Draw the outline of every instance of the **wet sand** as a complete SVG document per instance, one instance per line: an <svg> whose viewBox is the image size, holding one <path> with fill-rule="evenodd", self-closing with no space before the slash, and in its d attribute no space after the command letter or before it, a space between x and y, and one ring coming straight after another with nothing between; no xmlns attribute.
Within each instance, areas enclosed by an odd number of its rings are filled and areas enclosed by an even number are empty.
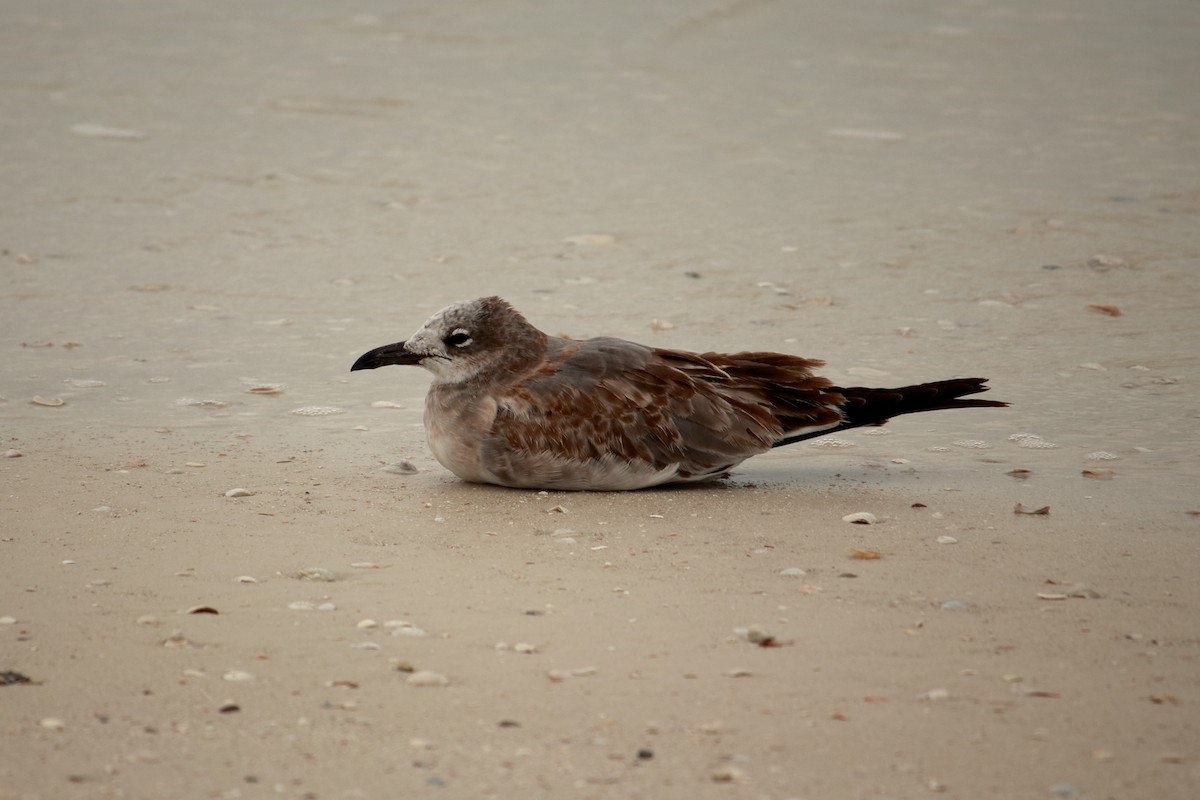
<svg viewBox="0 0 1200 800"><path fill-rule="evenodd" d="M1200 230L1197 10L1185 2L950 3L360 3L349 9L316 2L143 4L55 0L9 7L0 37L1 428L0 669L31 681L0 686L0 798L880 798L1191 798L1200 794L1200 447L1197 378ZM828 360L824 374L841 384L896 385L961 375L986 375L1009 408L927 414L771 452L717 485L620 494L526 492L459 483L430 457L419 421L427 374L399 368L349 374L359 353L406 336L446 302L500 293L546 331L700 350L780 350ZM842 521L860 510L879 517L873 526ZM333 582L296 577L319 566ZM417 474L382 470L408 459ZM429 671L446 684L409 683Z"/></svg>

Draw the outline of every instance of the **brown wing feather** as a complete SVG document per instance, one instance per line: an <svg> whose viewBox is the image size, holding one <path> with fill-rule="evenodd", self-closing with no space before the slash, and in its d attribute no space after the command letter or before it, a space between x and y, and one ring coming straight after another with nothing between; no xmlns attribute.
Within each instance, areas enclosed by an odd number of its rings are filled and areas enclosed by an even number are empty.
<svg viewBox="0 0 1200 800"><path fill-rule="evenodd" d="M621 340L600 338L579 342L552 339L547 363L512 387L500 404L492 432L509 450L527 453L572 453L597 460L610 455L660 470L678 463L681 479L726 470L750 456L769 450L780 437L799 430L836 425L842 418L836 407L842 396L824 391L830 382L812 375L811 369L823 362L774 353L701 354L651 348Z"/></svg>

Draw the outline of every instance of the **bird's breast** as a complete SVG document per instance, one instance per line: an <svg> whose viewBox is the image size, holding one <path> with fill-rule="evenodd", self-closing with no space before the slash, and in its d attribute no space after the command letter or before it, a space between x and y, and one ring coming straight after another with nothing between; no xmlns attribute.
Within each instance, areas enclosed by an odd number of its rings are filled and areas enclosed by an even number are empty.
<svg viewBox="0 0 1200 800"><path fill-rule="evenodd" d="M481 460L480 444L490 431L496 416L497 407L495 401L486 395L480 397L453 387L435 387L427 394L424 421L429 446L438 462L462 479L475 482L491 482L490 475Z"/></svg>

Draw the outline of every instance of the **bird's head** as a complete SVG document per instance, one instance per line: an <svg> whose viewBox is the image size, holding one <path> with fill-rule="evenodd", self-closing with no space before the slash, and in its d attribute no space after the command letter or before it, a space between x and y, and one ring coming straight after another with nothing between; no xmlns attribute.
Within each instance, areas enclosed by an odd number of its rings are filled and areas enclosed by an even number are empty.
<svg viewBox="0 0 1200 800"><path fill-rule="evenodd" d="M378 347L360 356L351 367L351 371L375 368L388 365L419 365L434 373L436 383L461 383L490 371L509 367L525 353L538 358L544 350L546 337L529 323L503 299L493 296L453 304L436 313L406 341Z"/></svg>

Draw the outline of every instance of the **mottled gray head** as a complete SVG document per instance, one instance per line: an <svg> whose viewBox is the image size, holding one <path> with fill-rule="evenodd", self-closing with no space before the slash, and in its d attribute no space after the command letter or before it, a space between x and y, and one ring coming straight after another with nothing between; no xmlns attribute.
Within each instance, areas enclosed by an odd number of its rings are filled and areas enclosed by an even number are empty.
<svg viewBox="0 0 1200 800"><path fill-rule="evenodd" d="M460 383L491 370L508 366L512 361L540 355L545 345L545 335L532 326L501 297L492 296L453 304L436 313L406 341L377 348L366 353L355 362L350 371L373 368L393 364L422 366L434 374L436 383Z"/></svg>

